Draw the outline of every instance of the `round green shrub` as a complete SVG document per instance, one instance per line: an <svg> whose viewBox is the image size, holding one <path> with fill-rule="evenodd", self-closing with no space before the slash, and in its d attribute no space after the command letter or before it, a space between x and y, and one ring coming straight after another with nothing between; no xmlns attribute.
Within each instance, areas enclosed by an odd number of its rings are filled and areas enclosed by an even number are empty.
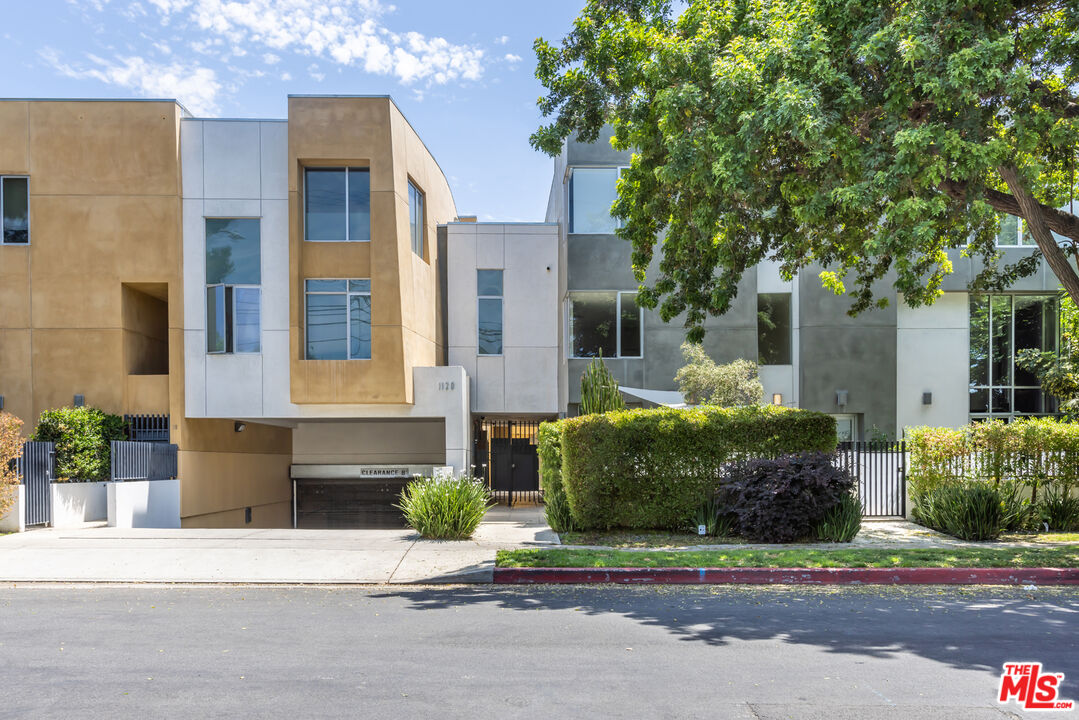
<svg viewBox="0 0 1079 720"><path fill-rule="evenodd" d="M402 492L397 508L401 509L409 526L416 530L425 538L435 539L461 540L470 538L486 513L487 507L491 504L490 495L486 487L477 480L464 476L453 478L419 478L409 483Z"/></svg>
<svg viewBox="0 0 1079 720"><path fill-rule="evenodd" d="M1005 528L1005 500L999 489L988 484L976 482L975 483L944 485L920 494L914 498L914 520L928 527L970 541L990 541L998 539Z"/></svg>

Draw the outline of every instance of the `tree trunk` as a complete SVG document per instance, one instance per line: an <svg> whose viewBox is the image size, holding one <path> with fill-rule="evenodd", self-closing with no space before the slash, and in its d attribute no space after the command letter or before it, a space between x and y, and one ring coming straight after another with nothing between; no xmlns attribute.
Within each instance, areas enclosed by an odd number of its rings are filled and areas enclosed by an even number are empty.
<svg viewBox="0 0 1079 720"><path fill-rule="evenodd" d="M1021 215L1048 264L1072 300L1079 306L1079 276L1068 260L1066 255L1056 242L1041 212L1041 206L1031 194L1020 177L1016 168L1009 165L1003 165L997 169L1014 196L1021 211Z"/></svg>

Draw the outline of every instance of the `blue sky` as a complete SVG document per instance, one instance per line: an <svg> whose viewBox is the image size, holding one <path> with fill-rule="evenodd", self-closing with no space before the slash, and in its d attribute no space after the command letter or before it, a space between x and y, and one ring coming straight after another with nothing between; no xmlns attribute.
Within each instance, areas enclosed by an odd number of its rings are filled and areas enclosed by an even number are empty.
<svg viewBox="0 0 1079 720"><path fill-rule="evenodd" d="M534 78L533 39L561 40L584 0L495 1L413 0L334 0L320 3L313 0L37 0L5 15L0 56L7 71L0 95L11 97L175 97L200 116L285 118L288 93L391 94L429 147L450 180L459 212L487 220L543 220L553 162L529 147L527 138L541 120L534 102L543 90Z"/></svg>

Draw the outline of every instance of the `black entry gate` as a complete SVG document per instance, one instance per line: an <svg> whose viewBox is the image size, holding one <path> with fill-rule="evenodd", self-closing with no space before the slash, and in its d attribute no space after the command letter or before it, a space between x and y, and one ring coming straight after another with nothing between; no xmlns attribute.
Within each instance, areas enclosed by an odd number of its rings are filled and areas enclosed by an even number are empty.
<svg viewBox="0 0 1079 720"><path fill-rule="evenodd" d="M17 462L17 469L24 487L25 519L26 526L51 524L51 499L50 486L54 473L55 451L54 442L25 442L22 455Z"/></svg>
<svg viewBox="0 0 1079 720"><path fill-rule="evenodd" d="M478 420L474 429L476 474L485 480L496 500L512 505L515 500L541 501L542 497L539 482L536 436L540 420Z"/></svg>
<svg viewBox="0 0 1079 720"><path fill-rule="evenodd" d="M858 481L858 490L864 517L903 517L906 512L906 450L904 442L882 441L840 443L837 452L838 464L851 472Z"/></svg>

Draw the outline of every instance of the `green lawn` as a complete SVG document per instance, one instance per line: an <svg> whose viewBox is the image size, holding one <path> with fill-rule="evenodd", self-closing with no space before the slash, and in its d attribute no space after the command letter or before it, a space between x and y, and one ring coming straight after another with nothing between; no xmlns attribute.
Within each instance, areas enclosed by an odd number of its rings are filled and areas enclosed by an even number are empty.
<svg viewBox="0 0 1079 720"><path fill-rule="evenodd" d="M498 551L497 560L498 567L694 567L771 567L794 568L835 567L1044 567L1067 568L1079 567L1079 546L1036 548L994 548L894 549L856 548L836 550L797 549L755 550L643 551L566 549L562 548Z"/></svg>
<svg viewBox="0 0 1079 720"><path fill-rule="evenodd" d="M1001 537L1001 541L1016 542L1058 543L1066 542L1075 543L1079 543L1079 532L1050 532L1033 534L1009 533Z"/></svg>
<svg viewBox="0 0 1079 720"><path fill-rule="evenodd" d="M686 533L663 531L573 531L558 534L563 545L593 545L618 548L676 547L702 545L735 544L744 542L741 538L733 537L702 536Z"/></svg>

